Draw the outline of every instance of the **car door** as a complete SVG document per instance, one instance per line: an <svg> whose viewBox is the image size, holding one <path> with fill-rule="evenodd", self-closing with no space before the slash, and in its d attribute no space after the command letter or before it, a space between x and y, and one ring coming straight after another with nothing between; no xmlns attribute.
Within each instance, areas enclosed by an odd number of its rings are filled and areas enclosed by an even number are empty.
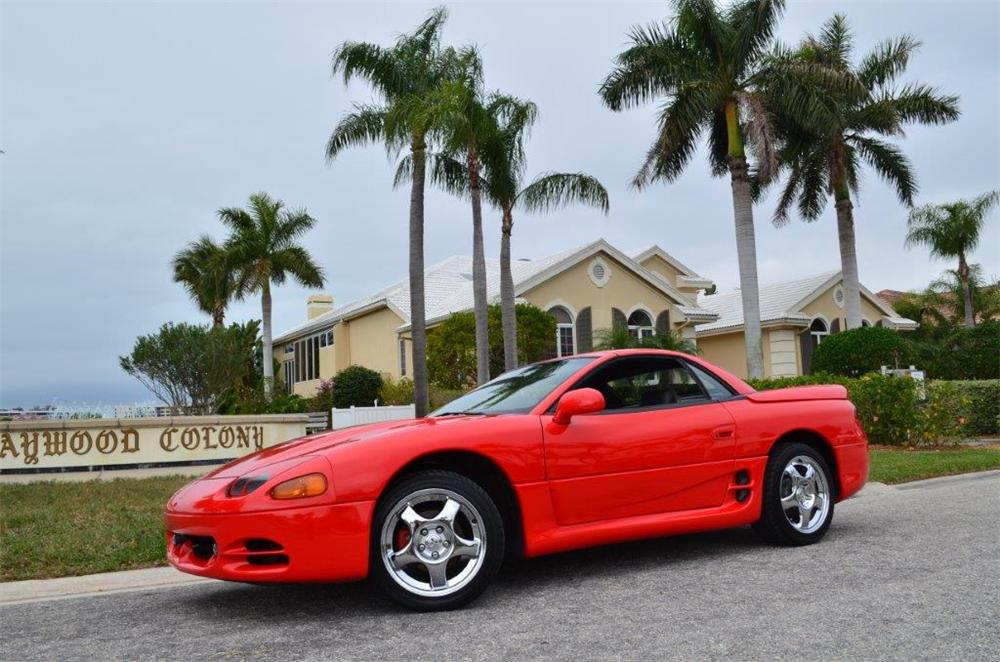
<svg viewBox="0 0 1000 662"><path fill-rule="evenodd" d="M625 517L720 506L732 476L735 435L734 420L721 403L709 393L682 359L662 356L633 356L620 358L603 365L573 386L595 388L605 396L606 408L601 412L573 417L567 426L553 423L550 414L543 417L546 470L556 519L562 526Z"/></svg>

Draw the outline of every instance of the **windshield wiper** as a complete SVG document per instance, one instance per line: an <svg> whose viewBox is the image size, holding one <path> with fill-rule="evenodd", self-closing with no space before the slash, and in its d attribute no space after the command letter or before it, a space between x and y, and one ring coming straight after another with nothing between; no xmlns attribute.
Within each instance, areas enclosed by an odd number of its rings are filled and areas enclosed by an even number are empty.
<svg viewBox="0 0 1000 662"><path fill-rule="evenodd" d="M485 416L488 414L486 412L476 411L456 411L452 412L447 412L435 415L435 418L441 417L456 416Z"/></svg>

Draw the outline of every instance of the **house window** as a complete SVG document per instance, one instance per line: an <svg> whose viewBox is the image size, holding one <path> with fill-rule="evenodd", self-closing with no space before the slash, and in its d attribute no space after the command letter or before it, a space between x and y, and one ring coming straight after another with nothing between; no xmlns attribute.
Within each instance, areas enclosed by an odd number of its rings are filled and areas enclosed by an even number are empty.
<svg viewBox="0 0 1000 662"><path fill-rule="evenodd" d="M294 365L293 374L295 382L308 381L320 378L320 349L322 345L321 338L327 338L327 331L298 341L294 345L294 360L290 362Z"/></svg>
<svg viewBox="0 0 1000 662"><path fill-rule="evenodd" d="M570 356L576 353L576 348L575 327L572 316L563 306L557 306L550 309L549 312L555 319L557 324L556 333L556 357Z"/></svg>
<svg viewBox="0 0 1000 662"><path fill-rule="evenodd" d="M283 378L285 389L287 393L292 393L295 381L295 360L290 361L283 362Z"/></svg>
<svg viewBox="0 0 1000 662"><path fill-rule="evenodd" d="M637 310L630 315L627 322L630 335L639 340L653 335L653 325L649 314L641 310Z"/></svg>
<svg viewBox="0 0 1000 662"><path fill-rule="evenodd" d="M399 341L399 364L400 376L405 377L407 373L406 368L406 348L404 339L400 338Z"/></svg>
<svg viewBox="0 0 1000 662"><path fill-rule="evenodd" d="M825 336L829 335L829 329L825 321L821 318L815 318L810 325L810 332L812 347L814 349L820 344Z"/></svg>
<svg viewBox="0 0 1000 662"><path fill-rule="evenodd" d="M867 319L863 318L861 324L862 327L871 327L872 323Z"/></svg>

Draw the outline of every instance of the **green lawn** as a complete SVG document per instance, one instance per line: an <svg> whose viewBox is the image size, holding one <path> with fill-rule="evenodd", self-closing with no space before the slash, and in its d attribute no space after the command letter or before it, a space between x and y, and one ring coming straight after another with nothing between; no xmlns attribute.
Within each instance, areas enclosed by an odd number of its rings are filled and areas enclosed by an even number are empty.
<svg viewBox="0 0 1000 662"><path fill-rule="evenodd" d="M162 565L164 561L163 507L170 495L192 478L179 476L80 482L41 482L22 485L0 485L0 581L77 575ZM955 450L902 450L872 449L871 481L896 483L928 477L1000 468L1000 449L964 449Z"/></svg>
<svg viewBox="0 0 1000 662"><path fill-rule="evenodd" d="M939 476L989 470L1000 469L1000 450L988 448L960 448L958 449L922 450L898 450L874 449L870 451L871 463L870 480L891 484Z"/></svg>
<svg viewBox="0 0 1000 662"><path fill-rule="evenodd" d="M165 536L163 532L162 513L169 496L193 478L178 476L79 482L44 482L0 485L0 581L87 574L160 565L164 563Z"/></svg>

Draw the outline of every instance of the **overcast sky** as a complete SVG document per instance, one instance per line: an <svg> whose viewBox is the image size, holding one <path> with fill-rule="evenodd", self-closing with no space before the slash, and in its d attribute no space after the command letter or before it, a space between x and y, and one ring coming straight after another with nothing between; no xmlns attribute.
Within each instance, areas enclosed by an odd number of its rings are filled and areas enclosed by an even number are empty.
<svg viewBox="0 0 1000 662"><path fill-rule="evenodd" d="M243 202L259 189L309 211L319 222L305 242L328 276L326 291L342 303L387 285L406 272L408 193L391 187L392 169L380 147L354 150L328 166L323 151L330 129L353 102L372 98L363 84L345 86L330 77L330 53L344 39L388 42L423 19L433 3L23 3L2 1L2 64L0 281L0 406L149 401L152 396L119 369L117 356L128 353L136 337L168 321L208 322L170 277L171 255L201 233L224 236L214 210ZM627 186L652 136L654 107L617 114L603 108L595 92L631 26L667 17L667 3L523 3L453 4L444 39L453 44L476 42L482 49L488 86L535 100L542 114L529 143L530 171L581 170L600 177L611 193L611 214L572 208L549 216L516 218L514 256L533 258L602 237L626 250L657 243L727 291L738 283L729 181L712 178L701 154L677 182L637 192ZM962 118L947 127L913 127L901 143L917 171L920 203L972 196L999 185L1000 5L994 2L841 2L791 2L780 28L780 39L794 42L838 10L848 15L861 53L885 37L909 32L924 42L906 77L961 96ZM921 288L951 265L903 247L906 212L876 175L866 172L855 211L861 280L871 290ZM833 207L817 223L772 228L773 196L755 208L761 281L766 283L839 268ZM470 215L466 204L431 192L426 204L427 263L471 251ZM307 291L286 285L275 292L274 317L278 332L304 319ZM995 214L986 227L986 241L973 258L994 276L1000 273L1000 224ZM497 213L487 213L487 254L497 255L499 240ZM254 299L229 310L231 321L259 316L259 303Z"/></svg>

